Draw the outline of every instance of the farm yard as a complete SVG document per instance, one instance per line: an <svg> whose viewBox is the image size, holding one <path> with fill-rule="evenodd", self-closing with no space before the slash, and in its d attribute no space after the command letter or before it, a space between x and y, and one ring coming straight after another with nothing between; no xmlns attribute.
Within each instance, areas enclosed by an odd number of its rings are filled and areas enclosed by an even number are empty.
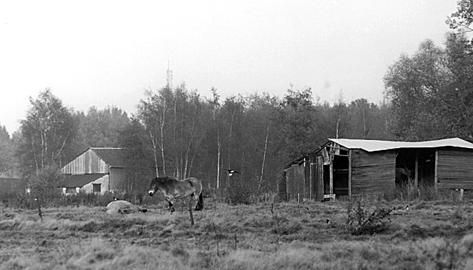
<svg viewBox="0 0 473 270"><path fill-rule="evenodd" d="M43 209L43 221L39 218L37 210L3 208L0 213L0 259L1 269L471 269L473 265L473 204L469 202L435 201L391 202L363 202L358 205L346 201L290 203L261 203L254 205L231 205L206 201L206 210L194 213L195 225L190 227L189 214L181 208L171 216L162 204L147 207L149 212L111 215L105 213L104 207L64 207ZM350 207L355 214L370 213L376 208L391 210L375 230L352 234L347 225L348 211Z"/></svg>

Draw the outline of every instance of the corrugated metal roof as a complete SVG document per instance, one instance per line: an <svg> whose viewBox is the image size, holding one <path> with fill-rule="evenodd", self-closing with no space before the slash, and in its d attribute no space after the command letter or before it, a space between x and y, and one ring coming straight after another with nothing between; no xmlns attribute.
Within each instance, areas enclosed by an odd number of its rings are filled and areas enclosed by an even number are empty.
<svg viewBox="0 0 473 270"><path fill-rule="evenodd" d="M122 148L110 148L104 147L102 148L96 147L89 148L96 153L105 163L112 167L125 167L125 152L126 150Z"/></svg>
<svg viewBox="0 0 473 270"><path fill-rule="evenodd" d="M64 175L64 179L62 183L61 187L81 187L102 177L107 174L101 173L94 173L96 174L92 174L72 175Z"/></svg>
<svg viewBox="0 0 473 270"><path fill-rule="evenodd" d="M329 139L329 140L349 149L361 149L368 152L382 151L395 149L408 148L431 148L454 147L468 149L473 149L473 144L459 138L449 138L447 139L415 142L395 141L372 140L356 139Z"/></svg>

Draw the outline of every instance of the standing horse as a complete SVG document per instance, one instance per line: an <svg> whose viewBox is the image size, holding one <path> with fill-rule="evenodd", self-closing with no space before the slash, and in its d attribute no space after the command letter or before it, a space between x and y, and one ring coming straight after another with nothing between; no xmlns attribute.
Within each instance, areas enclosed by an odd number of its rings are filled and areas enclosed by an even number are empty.
<svg viewBox="0 0 473 270"><path fill-rule="evenodd" d="M166 201L168 201L171 213L175 211L174 206L176 199L181 198L189 198L196 201L195 208L196 212L203 209L202 184L200 180L194 177L187 178L182 180L178 180L175 178L167 176L157 177L151 180L150 187L148 194L152 197L157 191L161 191L165 197Z"/></svg>

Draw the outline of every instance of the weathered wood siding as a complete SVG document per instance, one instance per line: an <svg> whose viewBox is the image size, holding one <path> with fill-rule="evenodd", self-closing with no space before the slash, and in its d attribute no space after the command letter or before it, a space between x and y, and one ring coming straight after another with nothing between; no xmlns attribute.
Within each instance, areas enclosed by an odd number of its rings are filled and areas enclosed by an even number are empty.
<svg viewBox="0 0 473 270"><path fill-rule="evenodd" d="M278 195L280 199L285 201L288 200L287 195L287 171L284 171L280 177L279 177L277 186L278 190Z"/></svg>
<svg viewBox="0 0 473 270"><path fill-rule="evenodd" d="M323 164L323 157L321 156L317 156L316 159L317 163L316 164L316 177L314 178L315 182L314 185L316 189L315 194L316 194L315 199L318 200L322 200L324 196L324 181L323 177L324 173Z"/></svg>
<svg viewBox="0 0 473 270"><path fill-rule="evenodd" d="M395 172L396 156L394 151L373 152L369 153L362 150L352 150L351 174L351 195L357 195L382 193L385 194L393 194L395 189Z"/></svg>
<svg viewBox="0 0 473 270"><path fill-rule="evenodd" d="M437 170L438 188L454 188L473 189L473 151L464 150L448 149L442 149L438 151L438 159Z"/></svg>
<svg viewBox="0 0 473 270"><path fill-rule="evenodd" d="M305 159L304 162L303 167L304 173L303 177L304 185L304 198L310 198L311 196L311 191L310 172L310 163L309 159Z"/></svg>
<svg viewBox="0 0 473 270"><path fill-rule="evenodd" d="M303 199L304 197L305 174L305 168L303 164L299 165L295 164L290 167L286 169L287 175L287 193L288 199Z"/></svg>
<svg viewBox="0 0 473 270"><path fill-rule="evenodd" d="M72 161L65 165L62 169L62 174L79 174L100 173L108 173L108 167L106 163L101 159L90 149L85 152Z"/></svg>

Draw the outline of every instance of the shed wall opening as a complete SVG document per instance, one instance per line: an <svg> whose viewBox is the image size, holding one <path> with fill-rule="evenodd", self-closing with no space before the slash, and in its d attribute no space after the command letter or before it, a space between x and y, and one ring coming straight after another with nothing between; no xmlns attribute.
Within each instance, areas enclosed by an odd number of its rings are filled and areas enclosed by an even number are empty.
<svg viewBox="0 0 473 270"><path fill-rule="evenodd" d="M402 149L398 151L396 158L396 179L395 177L396 188L402 190L408 188L431 187L435 186L435 150L431 149Z"/></svg>
<svg viewBox="0 0 473 270"><path fill-rule="evenodd" d="M334 156L333 165L334 174L333 179L333 192L337 197L342 196L348 196L349 192L348 177L349 170L348 165L349 167L349 161L348 156L340 156L336 155Z"/></svg>

